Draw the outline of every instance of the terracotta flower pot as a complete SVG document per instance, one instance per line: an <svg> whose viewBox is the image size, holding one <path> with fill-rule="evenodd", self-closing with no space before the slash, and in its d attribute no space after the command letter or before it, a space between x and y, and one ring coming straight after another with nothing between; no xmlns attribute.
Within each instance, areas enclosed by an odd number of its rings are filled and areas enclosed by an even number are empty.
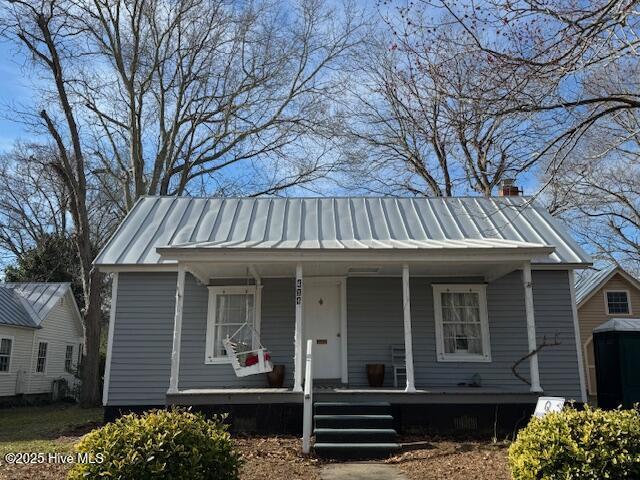
<svg viewBox="0 0 640 480"><path fill-rule="evenodd" d="M283 387L285 371L285 365L274 365L272 371L266 373L267 378L269 387L274 388L281 388Z"/></svg>
<svg viewBox="0 0 640 480"><path fill-rule="evenodd" d="M367 375L368 381L370 387L382 387L384 382L385 366L384 364L366 364L367 371Z"/></svg>

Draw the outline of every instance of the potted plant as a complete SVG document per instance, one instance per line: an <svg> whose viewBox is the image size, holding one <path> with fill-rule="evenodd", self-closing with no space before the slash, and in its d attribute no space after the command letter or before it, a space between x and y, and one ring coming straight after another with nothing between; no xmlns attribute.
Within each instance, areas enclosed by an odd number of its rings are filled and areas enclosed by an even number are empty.
<svg viewBox="0 0 640 480"><path fill-rule="evenodd" d="M368 382L370 387L382 387L384 383L385 365L383 364L366 364Z"/></svg>
<svg viewBox="0 0 640 480"><path fill-rule="evenodd" d="M284 383L285 365L274 365L272 371L266 373L268 383L269 387L274 388L282 388Z"/></svg>

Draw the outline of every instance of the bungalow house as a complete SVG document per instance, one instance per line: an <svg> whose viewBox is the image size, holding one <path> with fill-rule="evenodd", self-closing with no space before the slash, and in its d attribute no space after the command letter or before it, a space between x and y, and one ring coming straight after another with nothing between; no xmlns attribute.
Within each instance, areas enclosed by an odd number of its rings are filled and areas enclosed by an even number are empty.
<svg viewBox="0 0 640 480"><path fill-rule="evenodd" d="M80 361L84 342L84 331L80 314L69 283L0 283L0 403L12 403L16 401L33 399L38 396L50 397L56 380L64 380L69 388L73 388L76 381L75 372Z"/></svg>
<svg viewBox="0 0 640 480"><path fill-rule="evenodd" d="M390 405L391 415L379 420L404 428L452 428L472 430L494 425L495 419L524 420L542 394L586 402L574 289L574 270L587 267L592 261L558 222L536 203L522 197L464 198L201 198L146 197L139 200L94 262L101 270L114 274L104 391L105 416L110 419L124 411L171 405L191 405L209 411L230 411L238 428L299 432L302 426L303 385L314 385L313 398L316 403L316 427L320 426L318 404L327 409L345 407L353 414ZM269 350L258 362L285 366L283 388L268 388L264 373L243 376L250 362L227 354L225 339L236 338ZM305 345L311 340L312 368L305 374ZM328 413L322 421L359 421L358 415L336 420Z"/></svg>
<svg viewBox="0 0 640 480"><path fill-rule="evenodd" d="M599 270L586 270L576 279L576 298L580 328L581 344L585 361L585 373L589 395L597 395L597 390L595 361L592 332L595 328L614 318L637 317L640 313L640 281L631 275L618 265L611 264Z"/></svg>

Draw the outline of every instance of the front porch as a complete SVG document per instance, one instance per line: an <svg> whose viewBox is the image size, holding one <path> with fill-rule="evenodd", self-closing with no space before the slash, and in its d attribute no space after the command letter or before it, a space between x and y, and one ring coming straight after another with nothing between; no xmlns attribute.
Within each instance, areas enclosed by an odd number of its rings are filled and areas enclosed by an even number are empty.
<svg viewBox="0 0 640 480"><path fill-rule="evenodd" d="M527 385L512 373L514 363L536 349L538 338L552 336L553 321L543 320L542 332L537 331L531 265L531 257L540 253L538 247L528 251L516 250L467 253L464 261L459 254L423 261L410 254L402 263L378 256L379 262L325 260L306 258L304 262L286 262L282 260L258 263L240 263L233 257L185 258L173 248L162 254L177 257L178 267L170 381L166 404L212 404L264 402L281 403L301 403L304 382L303 347L308 339L313 340L314 358L313 380L326 379L334 388L314 388L315 397L329 402L352 398L409 403L532 403L542 390L537 353L530 355L518 368L520 375L530 381ZM226 290L253 292L255 326L274 363L283 365L286 371L284 389L267 389L264 374L237 378L227 359L212 354L211 311L218 308L212 293ZM454 306L458 314L473 311L470 328L451 339L444 333L440 292L459 291L473 300L468 306ZM385 364L386 372L384 388L370 389L367 382L366 364ZM397 389L391 348L403 348L405 369ZM567 271L548 271L534 273L563 288L568 286ZM557 378L549 378L548 392L577 397L557 383Z"/></svg>

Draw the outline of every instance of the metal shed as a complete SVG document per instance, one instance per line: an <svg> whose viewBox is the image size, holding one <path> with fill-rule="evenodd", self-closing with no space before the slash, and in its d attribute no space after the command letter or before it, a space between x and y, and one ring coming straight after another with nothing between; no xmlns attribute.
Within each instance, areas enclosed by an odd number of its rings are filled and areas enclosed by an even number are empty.
<svg viewBox="0 0 640 480"><path fill-rule="evenodd" d="M640 318L613 318L595 329L593 333L597 383L598 405L602 408L616 408L621 405L625 408L629 408L640 401Z"/></svg>

